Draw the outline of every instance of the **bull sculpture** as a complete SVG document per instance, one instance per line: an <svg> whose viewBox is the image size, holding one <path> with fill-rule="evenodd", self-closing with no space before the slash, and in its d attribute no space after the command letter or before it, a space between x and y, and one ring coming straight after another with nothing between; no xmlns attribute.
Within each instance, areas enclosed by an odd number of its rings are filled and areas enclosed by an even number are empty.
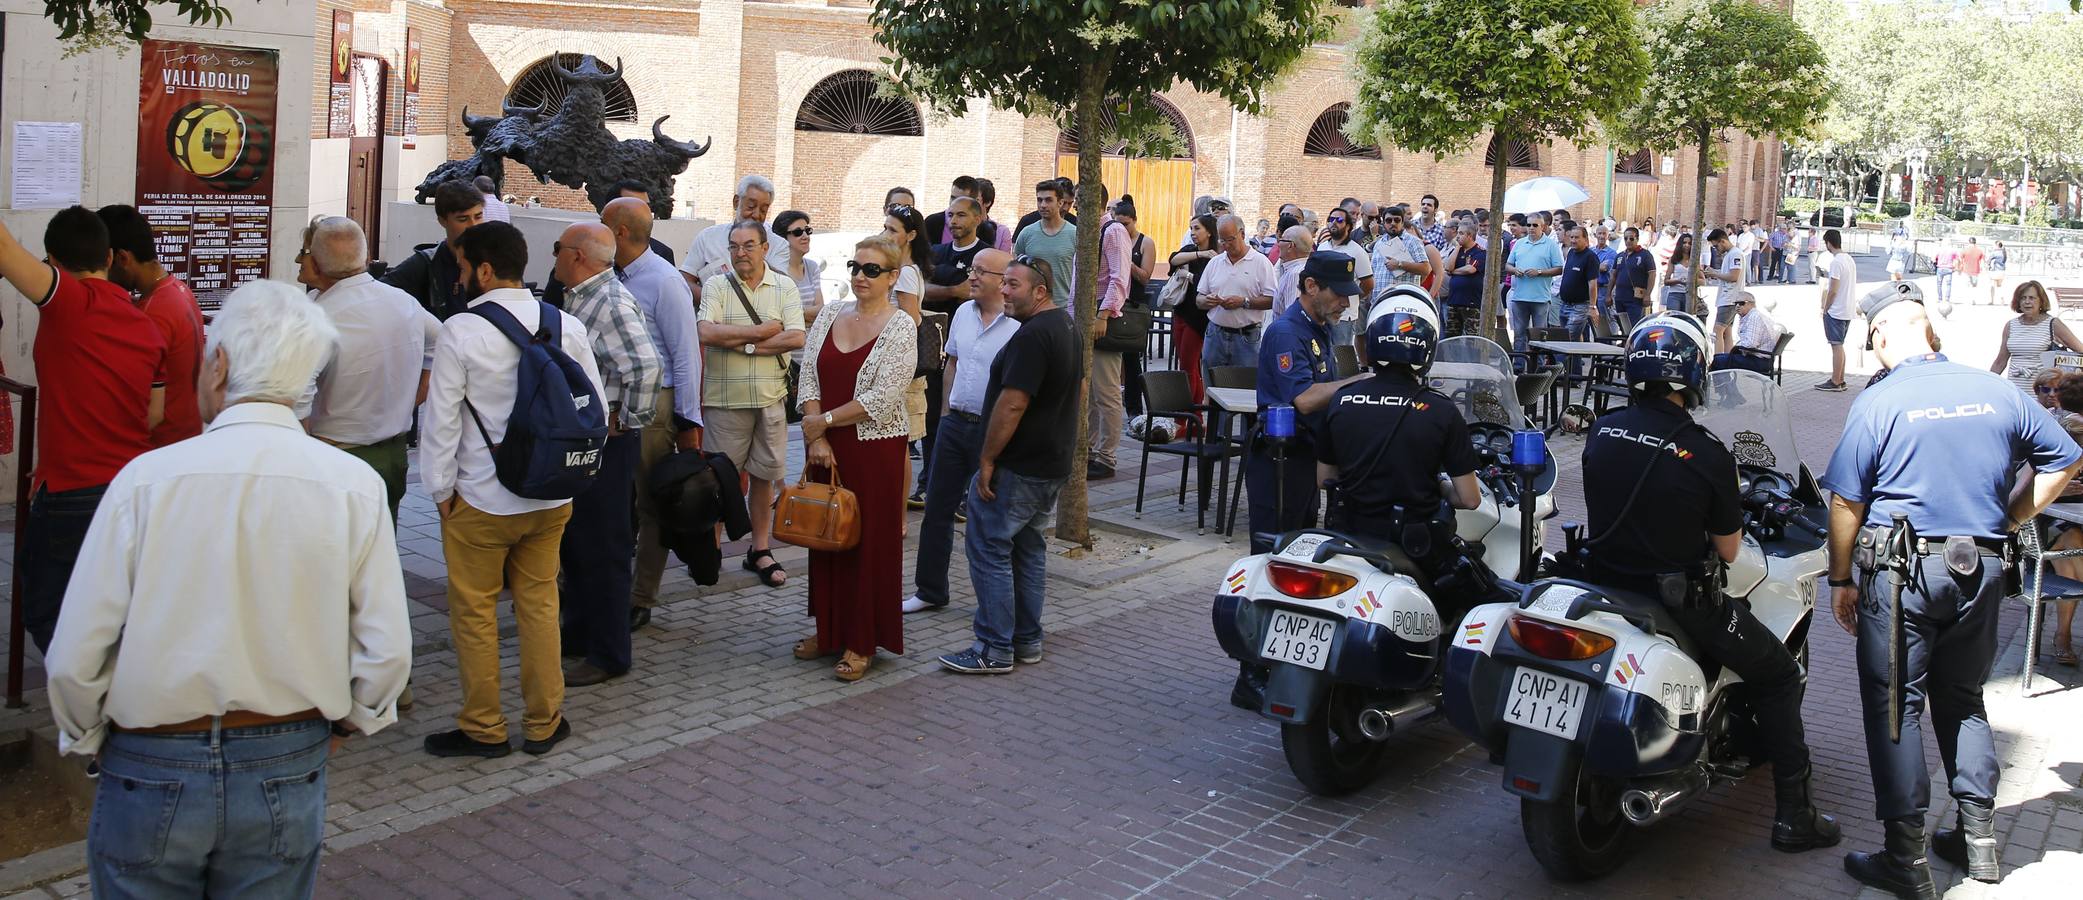
<svg viewBox="0 0 2083 900"><path fill-rule="evenodd" d="M605 88L623 78L620 58L611 70L589 54L571 69L552 59L553 70L568 89L556 112L544 119L547 108L504 105L501 116L473 116L464 106L461 119L475 152L471 158L448 161L435 168L417 188L416 201L426 203L440 183L489 175L503 192L504 159L525 165L540 181L584 189L596 210L616 197L614 184L625 179L647 184L655 217L671 217L675 176L685 171L690 161L706 153L711 143L697 144L670 139L661 130L667 115L654 120L652 140L617 140L605 126Z"/></svg>

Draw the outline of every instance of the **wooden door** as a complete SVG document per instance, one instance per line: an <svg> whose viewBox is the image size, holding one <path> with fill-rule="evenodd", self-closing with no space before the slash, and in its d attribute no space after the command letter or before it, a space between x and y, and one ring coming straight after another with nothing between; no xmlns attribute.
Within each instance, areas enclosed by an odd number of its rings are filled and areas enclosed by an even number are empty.
<svg viewBox="0 0 2083 900"><path fill-rule="evenodd" d="M1630 177L1616 176L1613 186L1614 194L1611 215L1615 220L1632 224L1641 222L1645 218L1656 215L1660 182L1654 179L1634 180L1640 176ZM1644 243L1648 242L1648 237L1644 235Z"/></svg>
<svg viewBox="0 0 2083 900"><path fill-rule="evenodd" d="M352 128L349 147L347 181L347 216L361 226L372 248L378 246L383 177L383 147L387 118L388 63L380 57L357 55L354 59L352 78Z"/></svg>
<svg viewBox="0 0 2083 900"><path fill-rule="evenodd" d="M1192 211L1194 162L1190 159L1128 159L1109 155L1102 159L1102 179L1113 199L1128 193L1135 198L1139 230L1151 238L1159 258L1152 262L1154 275L1162 275L1165 260L1184 240ZM1059 155L1059 176L1076 179L1078 163L1076 155Z"/></svg>

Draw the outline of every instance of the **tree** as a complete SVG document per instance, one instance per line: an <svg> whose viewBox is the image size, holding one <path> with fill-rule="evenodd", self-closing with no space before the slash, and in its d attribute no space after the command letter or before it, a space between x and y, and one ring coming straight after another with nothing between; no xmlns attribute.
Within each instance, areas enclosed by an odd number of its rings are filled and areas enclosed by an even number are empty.
<svg viewBox="0 0 2083 900"><path fill-rule="evenodd" d="M45 16L58 26L60 39L68 45L68 53L144 40L152 25L151 0L45 0ZM200 26L221 26L230 20L230 14L221 0L166 0L188 24Z"/></svg>
<svg viewBox="0 0 2083 900"><path fill-rule="evenodd" d="M1495 335L1503 264L1502 211L1510 143L1564 140L1582 144L1597 133L1598 125L1639 93L1647 63L1635 33L1630 0L1387 0L1376 7L1351 50L1358 76L1357 100L1349 128L1356 137L1436 156L1465 151L1485 132L1493 134L1501 147L1491 171L1489 245L1493 254L1486 269L1482 320L1486 332Z"/></svg>
<svg viewBox="0 0 2083 900"><path fill-rule="evenodd" d="M1649 89L1610 125L1617 140L1669 153L1690 145L1698 147L1693 216L1694 234L1704 234L1705 187L1717 155L1721 132L1734 129L1756 137L1807 138L1819 133L1823 114L1835 92L1826 59L1819 45L1785 10L1749 0L1662 0L1638 12L1642 40L1652 62ZM1688 295L1698 296L1699 266L1690 267Z"/></svg>
<svg viewBox="0 0 2083 900"><path fill-rule="evenodd" d="M1100 185L1102 148L1123 136L1147 144L1164 130L1155 104L1120 102L1161 92L1181 83L1221 98L1243 112L1259 113L1263 92L1313 44L1330 36L1332 0L877 0L870 18L876 40L893 54L882 61L902 88L943 113L961 114L972 97L1026 115L1046 115L1079 133L1079 184ZM1079 229L1074 307L1080 327L1089 334L1094 319L1101 228ZM1090 546L1083 467L1075 464L1059 506L1058 536ZM1080 222L1099 223L1103 214L1098 190L1082 190L1078 210ZM1105 135L1100 114L1105 103L1124 108L1118 134ZM1074 456L1083 461L1090 448L1086 417L1080 415Z"/></svg>

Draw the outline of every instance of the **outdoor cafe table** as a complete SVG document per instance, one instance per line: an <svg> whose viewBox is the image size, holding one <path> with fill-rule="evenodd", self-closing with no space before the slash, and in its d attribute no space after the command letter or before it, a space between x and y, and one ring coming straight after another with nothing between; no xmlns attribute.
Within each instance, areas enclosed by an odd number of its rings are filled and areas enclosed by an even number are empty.
<svg viewBox="0 0 2083 900"><path fill-rule="evenodd" d="M1241 427L1237 441L1248 450L1248 444L1257 413L1257 393L1255 388L1224 388L1210 387L1205 390L1208 397L1221 411L1236 418ZM1244 488L1245 465L1240 463L1236 468L1234 487L1228 488L1227 503L1221 491L1217 493L1217 530L1228 540L1233 537L1238 500ZM1216 436L1226 438L1226 422L1225 428ZM1224 469L1230 468L1225 456Z"/></svg>
<svg viewBox="0 0 2083 900"><path fill-rule="evenodd" d="M1591 393L1598 369L1596 361L1602 358L1621 357L1626 352L1620 347L1608 344L1583 341L1534 341L1529 344L1531 348L1553 355L1572 359L1583 358L1593 360L1593 365L1584 375L1564 374L1568 380L1580 382L1582 386L1582 405L1587 411L1590 407ZM1565 387L1564 397L1566 401L1567 391Z"/></svg>

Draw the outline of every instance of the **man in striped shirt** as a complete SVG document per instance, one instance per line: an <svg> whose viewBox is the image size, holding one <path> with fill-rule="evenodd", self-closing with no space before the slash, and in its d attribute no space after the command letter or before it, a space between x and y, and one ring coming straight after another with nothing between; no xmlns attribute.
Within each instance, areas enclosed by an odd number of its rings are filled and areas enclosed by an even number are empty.
<svg viewBox="0 0 2083 900"><path fill-rule="evenodd" d="M639 458L639 433L654 416L662 366L640 308L612 269L617 250L614 233L598 222L579 222L567 228L553 247L555 276L566 285L565 310L587 327L608 405L609 436L602 451L600 472L593 484L573 500L572 513L560 546L563 571L563 653L585 657L565 669L566 686L590 686L624 674L632 667L629 616L636 534L630 514Z"/></svg>

